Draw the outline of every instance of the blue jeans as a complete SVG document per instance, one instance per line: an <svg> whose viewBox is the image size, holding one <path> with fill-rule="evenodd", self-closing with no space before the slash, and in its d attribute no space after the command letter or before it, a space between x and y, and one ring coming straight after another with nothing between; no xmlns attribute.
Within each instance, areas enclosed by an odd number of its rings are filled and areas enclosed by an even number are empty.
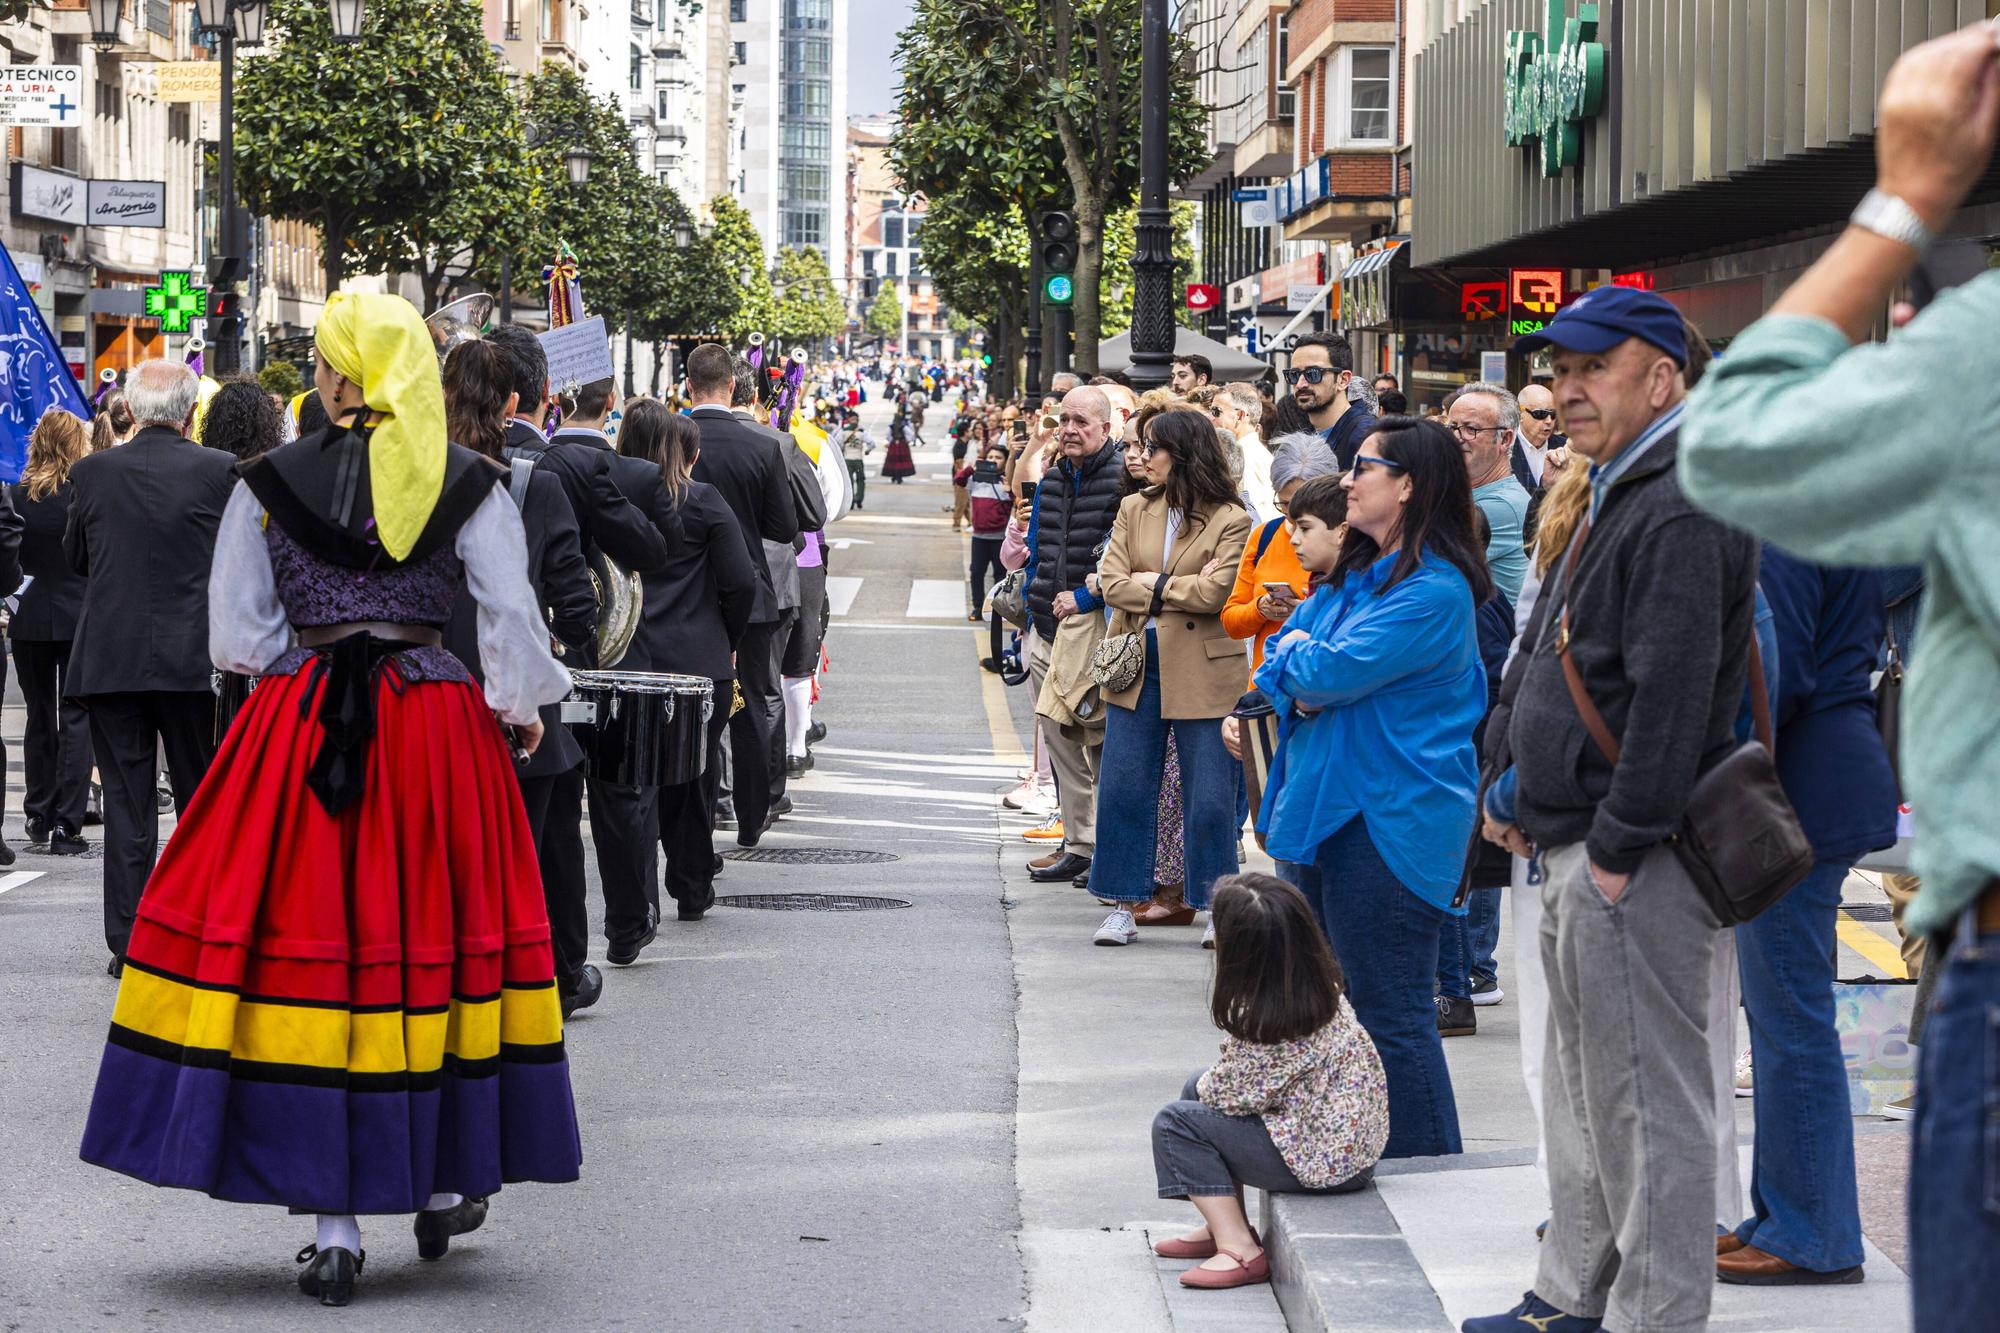
<svg viewBox="0 0 2000 1333"><path fill-rule="evenodd" d="M1108 706L1096 801L1096 847L1090 870L1089 892L1096 897L1123 902L1145 902L1154 895L1158 800L1169 727L1177 740L1182 785L1184 844L1184 899L1189 906L1206 909L1215 879L1236 872L1234 815L1236 795L1232 769L1238 767L1223 745L1220 718L1162 720L1157 641L1149 630L1143 684L1134 708Z"/></svg>
<svg viewBox="0 0 2000 1333"><path fill-rule="evenodd" d="M1992 1261L2000 1252L2000 934L1975 935L1968 912L1946 957L1937 959L1935 939L1926 967L1943 969L1921 1044L1909 1193L1910 1273L1915 1329L1980 1327L2000 1303L2000 1268Z"/></svg>
<svg viewBox="0 0 2000 1333"><path fill-rule="evenodd" d="M1501 889L1472 889L1467 896L1465 915L1446 917L1441 934L1437 981L1438 993L1451 998L1470 998L1473 981L1497 976L1494 954L1497 947Z"/></svg>
<svg viewBox="0 0 2000 1333"><path fill-rule="evenodd" d="M1425 902L1404 886L1382 860L1366 830L1365 820L1358 816L1320 844L1314 866L1280 863L1281 874L1299 887L1317 914L1343 970L1348 999L1375 1045L1384 1067L1391 1114L1385 1158L1453 1154L1462 1150L1454 1096L1438 1030L1434 1000L1441 933L1446 912Z"/></svg>
<svg viewBox="0 0 2000 1333"><path fill-rule="evenodd" d="M1827 1273L1859 1264L1863 1259L1849 1095L1843 1055L1834 1015L1836 925L1842 885L1852 861L1821 860L1798 886L1758 917L1736 928L1739 969L1757 1084L1754 1108L1756 1134L1751 1181L1752 1216L1736 1229L1740 1240L1806 1269Z"/></svg>

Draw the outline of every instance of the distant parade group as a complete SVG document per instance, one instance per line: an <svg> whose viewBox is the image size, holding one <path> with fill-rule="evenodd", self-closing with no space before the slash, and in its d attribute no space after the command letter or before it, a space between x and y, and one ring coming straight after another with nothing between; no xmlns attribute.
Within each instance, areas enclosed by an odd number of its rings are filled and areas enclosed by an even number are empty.
<svg viewBox="0 0 2000 1333"><path fill-rule="evenodd" d="M84 1160L150 1183L317 1215L297 1285L325 1305L347 1304L363 1267L361 1214L412 1214L419 1257L438 1260L507 1183L576 1181L582 1156L562 1026L606 985L589 956L584 809L604 895L605 960L629 966L659 934L664 889L679 922L699 922L715 903L718 828L751 848L791 809L786 783L811 768L828 617L825 527L861 502L868 440L854 412L866 391L851 362L808 375L808 354L752 336L741 351L703 342L683 358L677 403L617 395L606 348L600 377L552 383L546 335L494 319L489 297L468 298L426 319L397 295L335 294L315 330L311 389L284 403L247 378L218 383L189 358L146 360L100 388L90 424L59 406L41 415L22 480L0 504L0 581L19 588L14 625L27 703L28 839L42 851L80 853L92 803L101 804L105 941L119 989L81 1147ZM574 276L551 279L551 330L582 313ZM944 367L892 368L890 393L937 391ZM883 471L893 481L915 470L900 434ZM168 791L179 822L162 852L158 824Z"/></svg>

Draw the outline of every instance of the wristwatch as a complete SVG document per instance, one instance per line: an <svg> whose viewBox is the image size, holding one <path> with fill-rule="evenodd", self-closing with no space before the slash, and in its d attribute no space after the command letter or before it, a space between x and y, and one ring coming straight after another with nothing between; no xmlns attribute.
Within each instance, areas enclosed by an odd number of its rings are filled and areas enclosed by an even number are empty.
<svg viewBox="0 0 2000 1333"><path fill-rule="evenodd" d="M1902 198L1879 189L1871 189L1856 206L1850 219L1853 224L1922 253L1932 241L1932 232L1913 208Z"/></svg>

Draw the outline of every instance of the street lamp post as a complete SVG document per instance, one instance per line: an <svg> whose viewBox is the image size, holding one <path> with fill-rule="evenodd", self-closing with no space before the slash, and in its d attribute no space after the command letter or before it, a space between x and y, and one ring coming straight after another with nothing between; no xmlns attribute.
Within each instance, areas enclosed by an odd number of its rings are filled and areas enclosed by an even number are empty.
<svg viewBox="0 0 2000 1333"><path fill-rule="evenodd" d="M560 122L549 125L527 124L524 130L524 142L529 149L538 148L558 139L566 140L573 145L564 152L564 162L567 178L573 188L581 190L587 183L594 155L585 145L586 131L583 126L570 122ZM512 323L512 252L503 248L500 271L500 294L498 323ZM337 12L342 4L351 3L358 7L362 0L332 0Z"/></svg>
<svg viewBox="0 0 2000 1333"><path fill-rule="evenodd" d="M1141 33L1141 185L1135 231L1133 320L1131 331L1131 363L1127 372L1134 388L1140 391L1163 385L1170 381L1174 336L1174 269L1171 215L1167 199L1168 175L1169 26L1167 0L1142 0Z"/></svg>

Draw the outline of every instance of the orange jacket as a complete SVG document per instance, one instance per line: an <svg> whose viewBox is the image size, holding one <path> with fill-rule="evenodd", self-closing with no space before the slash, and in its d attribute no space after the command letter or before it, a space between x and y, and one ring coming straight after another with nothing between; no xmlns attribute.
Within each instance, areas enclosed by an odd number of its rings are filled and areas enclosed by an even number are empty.
<svg viewBox="0 0 2000 1333"><path fill-rule="evenodd" d="M1254 640L1251 656L1251 674L1262 664L1267 639L1285 623L1265 619L1256 605L1263 592L1262 583L1286 582L1303 599L1308 589L1308 576L1292 547L1288 524L1281 523L1265 544L1266 524L1254 529L1241 559L1234 587L1219 617L1230 637ZM1265 546L1261 557L1257 556L1260 543Z"/></svg>

